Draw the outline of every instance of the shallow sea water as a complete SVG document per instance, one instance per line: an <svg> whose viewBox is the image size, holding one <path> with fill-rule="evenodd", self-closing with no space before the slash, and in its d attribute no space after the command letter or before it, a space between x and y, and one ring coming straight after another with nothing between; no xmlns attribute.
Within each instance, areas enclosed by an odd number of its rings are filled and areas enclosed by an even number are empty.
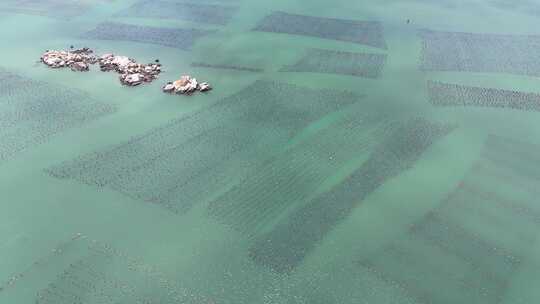
<svg viewBox="0 0 540 304"><path fill-rule="evenodd" d="M469 0L361 1L284 0L272 1L222 0L193 1L55 0L34 1L4 0L0 4L0 303L375 303L482 303L527 304L540 302L540 206L538 202L540 175L539 68L538 3L534 1ZM36 62L43 50L64 48L89 46L99 53L115 52L146 62L159 58L165 69L158 81L135 88L122 87L113 73L51 70ZM190 96L169 96L160 92L161 84L188 73L213 85L212 92ZM105 35L102 30L113 22L138 27ZM170 32L179 33L172 45Z"/></svg>

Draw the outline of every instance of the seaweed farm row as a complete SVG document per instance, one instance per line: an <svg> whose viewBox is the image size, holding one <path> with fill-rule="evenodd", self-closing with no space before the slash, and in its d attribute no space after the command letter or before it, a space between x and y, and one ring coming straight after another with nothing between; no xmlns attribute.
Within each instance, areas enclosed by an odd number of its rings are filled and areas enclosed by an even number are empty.
<svg viewBox="0 0 540 304"><path fill-rule="evenodd" d="M311 123L331 113L362 100L359 96L345 91L329 90L319 90L275 82L258 81L239 92L223 99L207 108L186 117L182 117L154 130L104 151L88 154L48 169L52 176L65 179L73 179L94 186L111 188L139 200L155 203L162 206L175 213L184 213L197 201L192 195L207 193L230 181L225 176L221 176L215 172L215 168L225 162L239 171L242 167L239 163L257 151L287 143L294 135Z"/></svg>
<svg viewBox="0 0 540 304"><path fill-rule="evenodd" d="M540 208L536 203L537 189L527 186L536 183L540 180L540 172L537 167L530 165L538 162L540 158L533 151L538 151L538 146L512 139L491 135L486 140L481 156L461 181L435 209L430 211L410 227L405 237L395 241L369 258L360 260L361 269L376 274L380 279L397 288L401 289L420 303L501 303L504 299L509 283L522 266L536 239L536 233L540 224Z"/></svg>

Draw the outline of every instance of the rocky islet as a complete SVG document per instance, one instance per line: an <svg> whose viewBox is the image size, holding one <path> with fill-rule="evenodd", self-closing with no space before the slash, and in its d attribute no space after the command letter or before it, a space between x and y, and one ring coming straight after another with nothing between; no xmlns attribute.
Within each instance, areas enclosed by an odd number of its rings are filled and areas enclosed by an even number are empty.
<svg viewBox="0 0 540 304"><path fill-rule="evenodd" d="M47 50L40 58L43 63L49 67L54 68L64 68L68 67L75 71L88 71L91 64L94 64L98 61L92 50L88 48L80 48L82 49L71 50L73 51L55 50Z"/></svg>
<svg viewBox="0 0 540 304"><path fill-rule="evenodd" d="M47 50L41 57L41 62L51 68L64 68L68 67L74 71L90 71L90 65L99 64L100 70L104 72L114 71L120 74L119 79L122 84L126 86L137 86L143 83L148 83L153 81L158 78L161 71L161 65L157 59L155 63L142 64L131 58L126 56L115 55L111 53L100 56L95 55L94 51L88 48L81 48L68 51L62 50ZM161 88L165 93L189 95L197 91L203 92L211 90L211 86L207 82L198 83L196 79L189 76L183 76L178 80L168 83Z"/></svg>
<svg viewBox="0 0 540 304"><path fill-rule="evenodd" d="M179 79L173 82L169 82L162 87L162 91L166 93L175 94L184 94L188 95L192 94L197 91L204 92L208 91L212 89L210 85L206 82L199 83L196 79L188 75L184 75Z"/></svg>
<svg viewBox="0 0 540 304"><path fill-rule="evenodd" d="M156 79L161 72L161 64L157 63L143 64L138 63L133 59L126 56L117 56L113 54L106 54L101 56L98 61L100 66L100 70L105 72L108 71L115 71L120 74L119 78L121 83L128 86L137 86L144 82L151 82Z"/></svg>

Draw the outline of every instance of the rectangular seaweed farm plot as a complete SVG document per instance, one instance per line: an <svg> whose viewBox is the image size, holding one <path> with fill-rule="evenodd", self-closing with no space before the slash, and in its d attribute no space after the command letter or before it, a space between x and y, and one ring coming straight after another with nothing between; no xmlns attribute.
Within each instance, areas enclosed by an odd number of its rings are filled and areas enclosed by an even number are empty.
<svg viewBox="0 0 540 304"><path fill-rule="evenodd" d="M0 11L4 11L24 14L46 16L56 18L72 18L83 14L90 9L97 2L105 2L108 0L100 0L96 1L88 0L3 0L0 4Z"/></svg>
<svg viewBox="0 0 540 304"><path fill-rule="evenodd" d="M139 258L116 249L107 244L88 239L86 236L77 236L72 240L55 249L45 257L35 262L23 272L15 275L17 279L9 282L0 291L0 300L3 296L20 299L33 296L34 302L27 301L23 303L51 304L94 303L152 303L158 299L160 303L211 303L210 299L197 295L183 287L177 282L170 279L152 265L147 264Z"/></svg>
<svg viewBox="0 0 540 304"><path fill-rule="evenodd" d="M99 24L96 28L81 35L81 39L110 40L131 41L136 42L153 44L176 48L184 50L190 50L197 40L214 32L211 30L176 28L167 28L147 26L143 26L126 24L109 22L105 22Z"/></svg>
<svg viewBox="0 0 540 304"><path fill-rule="evenodd" d="M238 8L234 6L229 6L214 4L205 4L185 2L155 1L153 0L144 0L138 2L119 14L119 16L126 17L137 17L163 19L177 19L210 24L225 25L231 20Z"/></svg>
<svg viewBox="0 0 540 304"><path fill-rule="evenodd" d="M456 71L471 72L504 73L531 76L540 76L540 54L538 50L540 46L540 36L485 34L423 30L418 33L422 39L422 51L420 69L424 71Z"/></svg>
<svg viewBox="0 0 540 304"><path fill-rule="evenodd" d="M391 286L403 290L406 294L420 303L444 303L448 304L461 303L495 304L501 302L507 285L508 278L494 278L485 273L474 268L453 256L428 245L412 239L398 241L383 249L370 258L359 261L360 266Z"/></svg>
<svg viewBox="0 0 540 304"><path fill-rule="evenodd" d="M506 170L511 176L515 176L516 180L520 180L525 185L538 183L540 180L540 167L533 165L540 162L540 158L537 152L539 151L540 147L537 145L525 142L520 140L491 135L486 142L486 146L484 149L482 154L484 158L495 164L502 170Z"/></svg>
<svg viewBox="0 0 540 304"><path fill-rule="evenodd" d="M0 69L0 162L11 158L36 145L47 142L51 137L68 129L78 127L116 111L115 107L95 101L86 92L33 80ZM41 92L36 94L33 92Z"/></svg>
<svg viewBox="0 0 540 304"><path fill-rule="evenodd" d="M458 257L476 268L488 273L492 276L502 278L509 276L516 271L521 263L521 259L511 252L484 239L444 218L444 214L440 214L432 211L410 229L411 234L420 239L430 242L445 251Z"/></svg>
<svg viewBox="0 0 540 304"><path fill-rule="evenodd" d="M528 111L540 111L540 94L489 88L476 87L445 83L434 81L428 81L428 94L430 103L436 106L467 106L484 107L501 108Z"/></svg>
<svg viewBox="0 0 540 304"><path fill-rule="evenodd" d="M158 204L176 213L184 213L196 202L189 199L189 193L200 192L210 193L225 182L216 179L212 174L222 165L264 149L284 144L300 130L312 122L345 106L358 102L360 98L356 95L348 92L333 90L317 90L286 84L264 81L258 81L239 92L223 99L201 111L176 120L107 150L82 156L77 159L52 167L48 171L53 177L77 180L87 184L114 189L134 198Z"/></svg>
<svg viewBox="0 0 540 304"><path fill-rule="evenodd" d="M383 49L387 48L383 33L383 29L381 23L374 21L363 21L340 19L317 17L279 12L274 12L263 19L254 29L256 31L280 33L308 36L341 41L351 42Z"/></svg>
<svg viewBox="0 0 540 304"><path fill-rule="evenodd" d="M286 273L292 271L317 245L333 227L346 218L359 203L388 180L400 174L414 165L424 151L430 147L433 142L442 137L453 129L449 126L431 122L418 118L402 123L397 123L393 132L372 152L370 157L353 173L330 191L323 194L313 200L276 225L272 231L260 237L250 249L250 255L255 261L272 269L277 272Z"/></svg>
<svg viewBox="0 0 540 304"><path fill-rule="evenodd" d="M365 116L354 115L351 119L346 119L318 133L308 140L282 152L257 166L241 181L227 192L210 203L208 210L209 215L218 221L249 237L254 237L266 227L270 226L275 219L295 205L304 202L308 196L312 195L327 177L363 151L373 146L372 138L379 136L383 133L386 122L378 124Z"/></svg>
<svg viewBox="0 0 540 304"><path fill-rule="evenodd" d="M386 54L354 53L350 52L316 49L310 49L307 54L294 64L281 69L280 72L310 72L349 75L370 78L376 78L380 77L386 58Z"/></svg>

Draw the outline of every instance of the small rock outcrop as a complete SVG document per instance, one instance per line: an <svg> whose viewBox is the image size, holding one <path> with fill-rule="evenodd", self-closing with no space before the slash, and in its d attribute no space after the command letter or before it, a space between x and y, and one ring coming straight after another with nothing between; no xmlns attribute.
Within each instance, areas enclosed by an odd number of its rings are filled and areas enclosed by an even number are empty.
<svg viewBox="0 0 540 304"><path fill-rule="evenodd" d="M55 50L47 50L40 58L42 62L46 65L51 68L64 68L68 67L75 71L88 71L91 64L94 64L98 61L92 50L88 48L80 48L82 49L71 50L73 51Z"/></svg>
<svg viewBox="0 0 540 304"><path fill-rule="evenodd" d="M200 83L194 78L187 75L183 75L180 79L173 82L169 82L162 87L162 91L166 93L175 94L181 94L190 95L197 91L203 92L208 91L212 89L208 83L204 82Z"/></svg>
<svg viewBox="0 0 540 304"><path fill-rule="evenodd" d="M150 82L158 78L158 76L161 72L161 64L157 63L143 64L137 63L135 60L125 56L116 56L112 54L105 54L98 59L101 71L115 71L120 74L119 78L122 84L129 86L137 86L144 82Z"/></svg>

